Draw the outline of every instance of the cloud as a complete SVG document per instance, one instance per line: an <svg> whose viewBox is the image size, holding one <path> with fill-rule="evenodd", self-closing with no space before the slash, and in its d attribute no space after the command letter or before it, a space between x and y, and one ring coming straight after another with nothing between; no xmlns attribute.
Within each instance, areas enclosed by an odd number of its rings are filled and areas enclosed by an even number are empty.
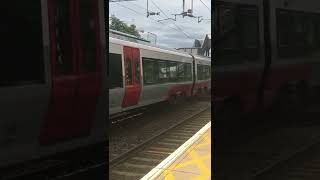
<svg viewBox="0 0 320 180"><path fill-rule="evenodd" d="M177 21L168 20L161 23L161 24L156 21L159 20L164 19L168 17L170 18L174 18L173 14L182 13L182 0L149 0L149 11L160 12L161 17L157 16L151 16L147 19L146 16L147 9L146 2L148 0L136 0L138 1L125 2L113 3L109 3L109 13L114 15L129 24L134 24L138 27L143 29L146 33L151 32L157 35L157 44L159 45L176 48L181 47L190 47L193 45L194 39L204 39L205 35L211 32L211 25L210 21L204 21L199 24L197 19L193 18L177 16ZM196 16L201 16L205 19L210 19L211 15L207 7L203 5L200 1L196 1L194 0L193 13ZM186 9L190 8L191 0L186 0ZM202 0L206 5L210 8L209 0ZM161 12L153 3L154 2L164 13Z"/></svg>

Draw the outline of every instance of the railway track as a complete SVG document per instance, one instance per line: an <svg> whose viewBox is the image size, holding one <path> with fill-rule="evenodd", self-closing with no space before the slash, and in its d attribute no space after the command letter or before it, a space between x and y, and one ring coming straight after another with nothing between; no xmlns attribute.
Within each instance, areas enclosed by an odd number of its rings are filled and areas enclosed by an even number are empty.
<svg viewBox="0 0 320 180"><path fill-rule="evenodd" d="M62 153L43 159L36 160L29 162L13 167L8 168L0 172L0 180L5 180L28 179L38 180L48 179L52 180L79 179L104 179L108 177L106 169L108 165L107 160L107 154L108 148L105 143L98 144L88 147L75 150L76 151ZM127 125L128 126L133 126L130 123L136 124L138 122L142 124L144 120L140 121L136 121L146 114L150 113L154 113L151 109L142 109L136 112L122 116L123 121L118 121L113 124L112 127ZM193 116L199 112L190 110L190 108L200 108L200 111L203 111L206 103L201 103L184 109L189 113L181 113L179 117L186 116L184 115L188 114ZM148 132L144 132L144 135L152 135L152 130ZM164 105L161 105L156 107L158 108ZM136 127L131 127L134 129ZM114 163L116 160L114 158Z"/></svg>
<svg viewBox="0 0 320 180"><path fill-rule="evenodd" d="M314 118L307 116L308 112L294 115L286 122L276 124L272 127L262 130L252 132L250 137L239 134L237 139L229 142L224 148L216 146L216 154L220 154L216 158L218 163L215 170L217 179L230 180L234 179L241 180L254 180L267 179L274 180L278 176L285 180L290 179L294 180L299 179L308 179L307 173L316 172L316 168L320 170L320 166L315 163L320 156L315 153L312 149L320 143L320 124ZM280 121L287 120L279 117L273 121ZM304 154L313 154L312 156L304 158ZM309 161L312 165L304 165ZM294 159L301 159L300 163ZM284 174L290 175L288 179ZM257 126L252 129L259 129ZM306 172L305 176L302 174ZM291 170L287 167L291 167Z"/></svg>
<svg viewBox="0 0 320 180"><path fill-rule="evenodd" d="M167 104L161 104L153 109L149 109L144 115L137 118L124 121L114 125L111 127L109 137L109 163L115 159L128 151L136 147L140 144L146 141L151 137L164 131L171 127L200 112L209 107L210 103L208 97L207 101L197 101L193 100L174 106L169 106L169 108Z"/></svg>
<svg viewBox="0 0 320 180"><path fill-rule="evenodd" d="M211 107L209 104L208 106L189 116L184 118L184 119L168 128L156 134L139 144L123 153L116 158L112 159L109 163L109 171L110 175L109 178L113 180L130 179L139 179L149 172L149 171L173 152L181 145L196 133L200 129L211 120Z"/></svg>
<svg viewBox="0 0 320 180"><path fill-rule="evenodd" d="M254 180L257 178L269 173L271 169L276 169L279 164L283 164L289 159L300 156L300 153L307 150L320 141L319 127L314 128L296 128L282 129L276 132L271 133L267 135L257 135L256 139L249 142L242 141L243 145L242 147L229 146L230 149L223 153L215 151L220 156L216 157L219 163L217 168L216 179L229 180L235 179L240 180ZM274 178L269 179L273 180Z"/></svg>
<svg viewBox="0 0 320 180"><path fill-rule="evenodd" d="M271 166L260 171L255 174L251 179L254 180L299 180L297 179L304 180L320 180L320 141L309 146L301 148L301 150L293 154L289 157L278 161Z"/></svg>
<svg viewBox="0 0 320 180"><path fill-rule="evenodd" d="M84 148L78 149L71 152L62 153L45 159L34 160L31 162L27 162L18 166L12 167L4 171L0 172L0 180L18 180L22 179L45 180L57 180L74 179L94 177L98 175L102 177L107 177L105 169L107 169L107 165L106 156L102 157L103 151L106 153L107 150L102 149L107 146L103 143L101 144L95 145Z"/></svg>

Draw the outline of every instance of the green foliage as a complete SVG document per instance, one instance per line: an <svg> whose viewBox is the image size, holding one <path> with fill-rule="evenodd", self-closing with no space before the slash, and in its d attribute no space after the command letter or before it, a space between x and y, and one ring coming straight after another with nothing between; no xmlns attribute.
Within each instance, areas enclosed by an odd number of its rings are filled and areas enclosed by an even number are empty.
<svg viewBox="0 0 320 180"><path fill-rule="evenodd" d="M109 27L111 29L125 33L126 33L136 36L140 38L141 36L136 28L137 27L133 24L129 26L125 23L116 17L115 16L111 16L111 23Z"/></svg>

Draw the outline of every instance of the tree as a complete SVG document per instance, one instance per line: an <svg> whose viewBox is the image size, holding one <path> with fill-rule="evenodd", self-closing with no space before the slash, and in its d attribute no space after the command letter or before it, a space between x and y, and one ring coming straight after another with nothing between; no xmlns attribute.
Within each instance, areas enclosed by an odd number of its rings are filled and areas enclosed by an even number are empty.
<svg viewBox="0 0 320 180"><path fill-rule="evenodd" d="M111 23L109 27L111 29L125 33L126 33L136 36L140 38L141 36L136 28L137 27L133 24L132 24L129 26L125 23L113 15L112 17L111 15Z"/></svg>

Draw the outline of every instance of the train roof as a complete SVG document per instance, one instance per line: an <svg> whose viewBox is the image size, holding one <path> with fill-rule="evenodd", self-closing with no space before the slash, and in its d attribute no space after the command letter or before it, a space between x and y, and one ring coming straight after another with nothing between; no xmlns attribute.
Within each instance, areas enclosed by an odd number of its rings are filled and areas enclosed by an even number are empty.
<svg viewBox="0 0 320 180"><path fill-rule="evenodd" d="M192 55L196 58L194 59L199 59L199 60L211 62L211 58L209 57L202 56L198 55Z"/></svg>
<svg viewBox="0 0 320 180"><path fill-rule="evenodd" d="M130 34L125 33L118 31L110 29L109 30L109 36L117 39L120 39L124 40L134 42L145 44L145 43L150 44L150 41L146 40L142 38L137 37Z"/></svg>
<svg viewBox="0 0 320 180"><path fill-rule="evenodd" d="M183 53L185 52L178 51L174 49L162 47L151 44L140 43L128 41L111 37L109 37L109 42L112 43L122 45L130 46L143 49L155 51L172 54L186 57L191 58L191 56L187 53Z"/></svg>
<svg viewBox="0 0 320 180"><path fill-rule="evenodd" d="M280 0L282 1L276 0L269 0L270 6L270 8L280 8L286 10L291 10L300 11L304 13L308 12L313 13L320 13L320 9L319 7L320 1L318 0L298 1L288 1ZM228 3L243 4L250 5L261 6L263 5L263 1L261 0L217 0L216 3Z"/></svg>

